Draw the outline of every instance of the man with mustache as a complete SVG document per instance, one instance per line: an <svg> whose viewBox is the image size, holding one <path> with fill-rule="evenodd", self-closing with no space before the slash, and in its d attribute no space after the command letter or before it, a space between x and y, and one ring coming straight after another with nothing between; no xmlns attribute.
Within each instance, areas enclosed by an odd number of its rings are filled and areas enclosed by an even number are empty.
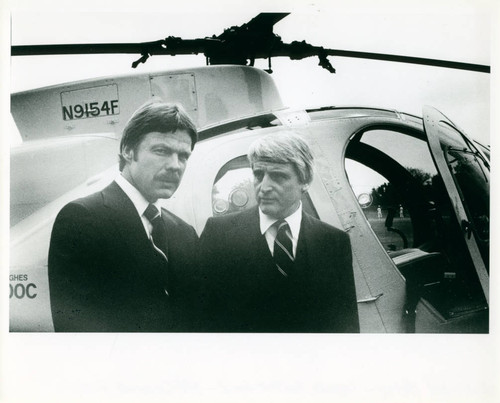
<svg viewBox="0 0 500 403"><path fill-rule="evenodd" d="M198 238L193 228L176 216L160 207L159 200L170 198L179 186L189 157L197 140L197 131L193 122L179 105L151 101L138 109L131 118L124 129L120 145L120 175L107 187L99 192L67 204L57 216L52 233L49 251L48 266L51 306L55 331L118 332L140 332L181 331L191 330L193 310L190 305L193 273L197 265L197 250Z"/></svg>
<svg viewBox="0 0 500 403"><path fill-rule="evenodd" d="M250 146L248 157L254 176L254 187L258 206L235 214L209 219L200 238L207 292L208 310L206 316L207 330L235 332L359 332L359 324L349 236L343 231L318 220L303 211L301 197L308 189L313 177L313 157L308 145L300 136L289 133L277 133L259 139Z"/></svg>

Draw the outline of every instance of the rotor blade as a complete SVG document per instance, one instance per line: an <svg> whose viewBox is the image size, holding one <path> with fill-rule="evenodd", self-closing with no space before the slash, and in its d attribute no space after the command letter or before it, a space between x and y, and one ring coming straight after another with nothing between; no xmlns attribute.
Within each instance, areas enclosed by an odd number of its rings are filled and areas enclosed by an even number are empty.
<svg viewBox="0 0 500 403"><path fill-rule="evenodd" d="M41 45L24 45L11 47L11 56L18 56L51 55L60 54L137 54L164 55L187 54L193 54L204 53L211 44L215 44L218 41L211 39L205 39L183 40L179 38L170 37L163 40L150 42L136 43L118 43L96 44L63 44Z"/></svg>
<svg viewBox="0 0 500 403"><path fill-rule="evenodd" d="M397 55L375 53L340 50L324 49L328 55L345 57L369 59L376 60L397 62L442 67L480 72L490 73L490 66L477 64L467 63L445 60L432 59L426 58Z"/></svg>
<svg viewBox="0 0 500 403"><path fill-rule="evenodd" d="M194 54L201 53L211 55L224 51L224 45L218 38L206 38L187 40L175 37L169 37L164 40L150 42L136 43L83 44L28 45L10 47L12 56L46 55L55 54L112 54L123 53L147 55L161 55ZM328 56L335 56L417 64L473 71L477 72L490 73L490 66L484 65L442 60L407 56L332 49L325 49L321 47L313 46L303 41L301 42L295 41L287 45L280 41L272 45L270 49L254 50L251 55L245 55L241 58L263 58L283 56L295 60L313 56L319 56L324 58Z"/></svg>
<svg viewBox="0 0 500 403"><path fill-rule="evenodd" d="M126 53L141 54L141 48L140 44L122 43L110 43L108 44L63 44L41 45L27 45L11 46L11 56L23 56L46 55L69 54L103 54Z"/></svg>
<svg viewBox="0 0 500 403"><path fill-rule="evenodd" d="M335 56L387 61L442 67L480 72L486 73L490 73L490 66L484 65L426 58L387 54L354 51L333 49L326 49L322 47L313 46L303 41L301 42L295 41L289 44L283 43L274 47L272 54L269 56L287 56L292 59L300 59L312 56Z"/></svg>

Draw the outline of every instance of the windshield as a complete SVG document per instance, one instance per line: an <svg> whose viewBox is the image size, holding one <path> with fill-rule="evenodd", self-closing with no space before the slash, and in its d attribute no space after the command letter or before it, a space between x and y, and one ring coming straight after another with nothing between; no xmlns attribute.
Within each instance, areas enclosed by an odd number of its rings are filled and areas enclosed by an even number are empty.
<svg viewBox="0 0 500 403"><path fill-rule="evenodd" d="M444 122L440 122L440 143L448 166L456 185L462 201L469 217L472 221L472 225L471 229L475 233L479 248L487 269L489 269L489 203L490 192L489 164L467 139L462 136L458 131Z"/></svg>

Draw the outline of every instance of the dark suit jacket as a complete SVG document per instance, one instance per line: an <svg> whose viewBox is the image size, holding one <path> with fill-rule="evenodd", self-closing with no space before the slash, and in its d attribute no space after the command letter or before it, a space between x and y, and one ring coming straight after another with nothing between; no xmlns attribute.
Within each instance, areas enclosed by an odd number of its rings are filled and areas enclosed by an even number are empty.
<svg viewBox="0 0 500 403"><path fill-rule="evenodd" d="M359 326L350 241L346 233L303 213L295 261L296 273L285 280L276 268L264 236L260 233L258 210L254 208L243 212L218 218L210 218L200 238L208 311L206 315L207 330L217 331L256 332L359 332Z"/></svg>
<svg viewBox="0 0 500 403"><path fill-rule="evenodd" d="M56 219L52 233L49 251L48 268L52 315L55 331L89 331L124 332L147 331L151 332L166 331L187 331L192 324L192 292L190 280L198 262L197 257L198 238L193 228L174 215L163 209L162 214L168 234L169 280L169 297L165 293L162 281L164 264L153 250L140 218L132 202L114 181L102 191L70 203L61 210Z"/></svg>

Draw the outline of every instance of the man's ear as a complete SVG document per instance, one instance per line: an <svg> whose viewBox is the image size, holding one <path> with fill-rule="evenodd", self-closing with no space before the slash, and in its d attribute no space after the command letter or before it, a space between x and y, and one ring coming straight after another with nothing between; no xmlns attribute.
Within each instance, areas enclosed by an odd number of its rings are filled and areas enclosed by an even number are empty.
<svg viewBox="0 0 500 403"><path fill-rule="evenodd" d="M126 147L125 147L122 152L122 155L128 164L129 163L133 160L134 156L134 151L132 148Z"/></svg>

